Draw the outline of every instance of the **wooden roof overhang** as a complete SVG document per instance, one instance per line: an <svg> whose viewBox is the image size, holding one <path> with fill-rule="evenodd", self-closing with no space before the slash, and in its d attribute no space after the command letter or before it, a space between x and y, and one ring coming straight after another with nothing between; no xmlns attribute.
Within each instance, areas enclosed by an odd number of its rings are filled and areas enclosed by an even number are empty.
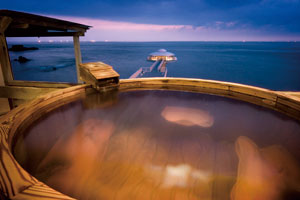
<svg viewBox="0 0 300 200"><path fill-rule="evenodd" d="M10 22L5 31L4 34L7 37L51 37L72 36L76 35L79 36L84 36L84 33L91 27L86 25L85 25L67 21L57 19L38 15L21 12L8 10L0 10L0 19L5 19Z"/></svg>
<svg viewBox="0 0 300 200"><path fill-rule="evenodd" d="M24 99L20 94L25 94L30 98L38 96L45 93L50 90L54 90L70 86L69 84L63 83L36 82L28 81L22 81L14 80L6 38L9 37L58 37L69 36L73 37L75 59L78 83L81 83L80 79L79 68L82 61L81 56L79 36L84 36L85 33L91 26L81 24L63 20L27 13L9 10L0 10L0 116L3 111L7 112L9 107L11 110L14 106L13 99Z"/></svg>

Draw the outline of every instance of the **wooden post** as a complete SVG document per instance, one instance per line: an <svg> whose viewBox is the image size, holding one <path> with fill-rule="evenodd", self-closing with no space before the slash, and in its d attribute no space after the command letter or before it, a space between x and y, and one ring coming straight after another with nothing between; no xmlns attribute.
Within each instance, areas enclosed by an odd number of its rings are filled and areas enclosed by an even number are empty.
<svg viewBox="0 0 300 200"><path fill-rule="evenodd" d="M10 109L10 107L9 102L7 98L0 98L0 115L1 115L9 111ZM2 72L1 73L2 66L0 62L0 87L3 86L5 86L5 84Z"/></svg>
<svg viewBox="0 0 300 200"><path fill-rule="evenodd" d="M4 33L7 28L8 27L12 20L11 18L7 17L0 17L0 86L4 86L8 84L6 83L13 80L13 78L10 60L8 52L7 44L6 39ZM7 98L0 98L0 115L9 111L10 110L10 106L9 102Z"/></svg>
<svg viewBox="0 0 300 200"><path fill-rule="evenodd" d="M13 79L12 71L11 66L10 60L8 52L7 44L5 34L4 36L5 31L9 25L11 23L12 19L8 17L1 17L0 20L0 60L2 72L5 84L7 84L8 81L12 81Z"/></svg>
<svg viewBox="0 0 300 200"><path fill-rule="evenodd" d="M82 83L82 81L80 79L80 71L79 69L80 65L82 62L80 47L79 34L78 36L77 34L73 36L74 49L75 55L76 66L77 80L78 83Z"/></svg>

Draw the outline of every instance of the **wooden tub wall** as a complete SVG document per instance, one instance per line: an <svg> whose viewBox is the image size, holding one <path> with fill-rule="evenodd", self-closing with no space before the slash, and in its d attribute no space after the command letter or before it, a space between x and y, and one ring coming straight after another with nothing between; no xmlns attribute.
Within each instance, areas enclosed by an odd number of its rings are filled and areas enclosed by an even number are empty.
<svg viewBox="0 0 300 200"><path fill-rule="evenodd" d="M85 84L55 91L38 98L26 104L20 106L0 118L0 131L1 137L0 162L0 186L1 194L0 198L19 199L72 199L72 198L52 189L32 176L23 169L14 158L12 154L12 149L14 140L18 135L23 133L26 128L36 120L47 113L58 107L71 102L77 99L85 97L86 94L92 92L91 85ZM171 90L196 92L212 94L237 99L269 108L281 112L294 118L300 121L300 95L296 92L279 92L251 86L226 82L199 79L177 78L144 78L142 79L128 79L120 80L118 91L123 92L141 90Z"/></svg>

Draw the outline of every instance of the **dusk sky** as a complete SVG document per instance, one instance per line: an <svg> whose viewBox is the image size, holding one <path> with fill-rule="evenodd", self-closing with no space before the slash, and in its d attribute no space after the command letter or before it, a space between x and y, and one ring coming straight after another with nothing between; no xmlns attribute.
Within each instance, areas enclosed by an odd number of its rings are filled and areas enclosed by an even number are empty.
<svg viewBox="0 0 300 200"><path fill-rule="evenodd" d="M8 9L39 14L93 26L81 40L112 41L244 41L300 41L300 0L194 0L117 0L113 1L109 0L53 0L49 1L31 0L5 0L1 2L1 9Z"/></svg>

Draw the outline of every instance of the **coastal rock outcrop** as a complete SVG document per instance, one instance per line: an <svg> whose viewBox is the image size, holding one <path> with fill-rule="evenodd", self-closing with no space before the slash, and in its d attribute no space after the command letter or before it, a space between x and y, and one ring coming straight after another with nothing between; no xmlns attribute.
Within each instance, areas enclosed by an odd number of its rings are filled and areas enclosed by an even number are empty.
<svg viewBox="0 0 300 200"><path fill-rule="evenodd" d="M17 62L24 63L29 61L31 60L27 58L22 56L19 56L18 59L14 59L14 61L19 61Z"/></svg>
<svg viewBox="0 0 300 200"><path fill-rule="evenodd" d="M24 45L12 45L11 49L10 47L9 50L10 51L18 51L16 52L21 51L34 50L38 50L38 48L36 47L24 47Z"/></svg>

